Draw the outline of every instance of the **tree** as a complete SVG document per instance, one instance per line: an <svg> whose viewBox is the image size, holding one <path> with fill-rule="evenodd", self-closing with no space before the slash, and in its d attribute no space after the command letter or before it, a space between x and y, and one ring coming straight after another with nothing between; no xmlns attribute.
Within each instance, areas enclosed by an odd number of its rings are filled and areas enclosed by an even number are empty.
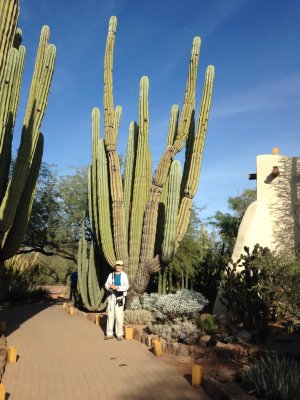
<svg viewBox="0 0 300 400"><path fill-rule="evenodd" d="M60 224L60 209L61 207L59 199L58 177L53 164L42 163L35 196L33 204L32 211L25 237L22 245L28 247L40 252L45 253L57 247L57 239L56 241L57 230Z"/></svg>
<svg viewBox="0 0 300 400"><path fill-rule="evenodd" d="M254 201L256 200L256 190L250 189L245 189L240 196L233 197L229 197L228 202L228 206L231 211L230 213L222 213L221 211L217 211L214 216L210 220L210 224L216 228L223 242L223 254L227 254L231 256L236 239L238 231L239 226L248 206Z"/></svg>
<svg viewBox="0 0 300 400"><path fill-rule="evenodd" d="M43 163L39 178L31 216L25 238L23 244L22 252L33 251L37 251L46 255L59 255L65 258L76 260L77 244L81 234L81 227L83 215L87 212L87 169L84 167L77 167L73 175L59 177L54 168L54 165Z"/></svg>
<svg viewBox="0 0 300 400"><path fill-rule="evenodd" d="M191 211L191 215L186 234L179 247L171 263L163 268L162 275L162 293L168 287L169 292L175 289L193 287L193 283L197 265L205 255L206 250L208 245L207 241L208 235L199 217L200 208L193 206Z"/></svg>

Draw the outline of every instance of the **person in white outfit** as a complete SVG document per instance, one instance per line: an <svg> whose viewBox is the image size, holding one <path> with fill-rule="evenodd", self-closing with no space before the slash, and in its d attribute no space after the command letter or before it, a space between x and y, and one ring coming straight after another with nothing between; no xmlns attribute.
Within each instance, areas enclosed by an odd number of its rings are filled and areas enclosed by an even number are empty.
<svg viewBox="0 0 300 400"><path fill-rule="evenodd" d="M108 292L107 319L107 323L105 340L112 339L113 335L114 327L117 340L122 340L123 334L124 312L125 299L129 285L128 278L127 274L123 270L123 260L117 260L115 264L115 272L110 273L105 284L105 287Z"/></svg>

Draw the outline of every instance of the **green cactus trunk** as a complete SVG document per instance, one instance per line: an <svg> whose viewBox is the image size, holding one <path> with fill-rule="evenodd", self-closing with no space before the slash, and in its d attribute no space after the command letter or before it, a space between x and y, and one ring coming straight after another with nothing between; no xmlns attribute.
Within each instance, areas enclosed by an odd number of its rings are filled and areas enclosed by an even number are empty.
<svg viewBox="0 0 300 400"><path fill-rule="evenodd" d="M78 291L82 301L83 306L89 311L102 311L106 308L105 292L104 288L99 284L99 280L97 272L94 244L92 240L90 247L89 258L88 255L88 246L87 241L85 237L85 227L83 222L82 229L82 236L79 242L78 247L78 259L77 263L78 267Z"/></svg>
<svg viewBox="0 0 300 400"><path fill-rule="evenodd" d="M56 54L55 46L49 43L50 30L46 25L42 29L35 65L23 126L21 142L10 180L9 173L11 161L11 146L16 115L20 94L21 81L25 55L25 48L21 44L21 31L16 29L19 12L18 1L10 0L0 0L0 9L1 13L0 30L1 37L0 44L0 264L6 259L13 256L20 245L28 223L43 151L43 138L40 129L45 111L53 73Z"/></svg>
<svg viewBox="0 0 300 400"><path fill-rule="evenodd" d="M194 37L184 99L181 113L176 105L172 107L166 148L160 160L154 178L152 174L151 157L149 146L149 108L148 99L149 83L147 77L142 77L140 83L139 110L139 122L138 127L133 121L130 126L123 187L119 161L116 146L120 120L120 107L114 108L113 89L113 56L117 21L115 16L110 18L104 61L104 142L95 139L93 130L93 154L91 171L96 170L96 166L101 164L102 174L91 173L89 194L90 214L93 230L100 229L100 233L95 232L97 243L109 266L113 266L116 258L123 259L125 272L129 274L130 288L130 295L143 293L147 288L151 274L158 273L163 265L167 265L172 259L181 240L186 232L193 198L197 190L212 93L214 70L212 66L208 67L205 80L202 100L197 123L195 128L195 99L197 74L201 39ZM183 176L180 181L180 166L178 161L173 161L177 153L181 151L187 141ZM106 217L105 223L96 222L104 212ZM110 191L104 195L100 193L103 186ZM109 253L105 242L106 237L109 237ZM96 202L93 197L98 197ZM96 154L101 153L101 157Z"/></svg>

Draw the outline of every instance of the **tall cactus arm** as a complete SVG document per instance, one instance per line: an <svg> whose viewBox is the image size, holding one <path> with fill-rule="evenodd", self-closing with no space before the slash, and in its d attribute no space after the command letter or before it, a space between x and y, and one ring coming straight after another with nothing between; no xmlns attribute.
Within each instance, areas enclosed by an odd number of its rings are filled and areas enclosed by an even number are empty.
<svg viewBox="0 0 300 400"><path fill-rule="evenodd" d="M28 126L29 122L31 119L32 112L35 107L36 109L36 101L37 95L41 81L44 67L45 65L46 53L49 45L50 29L47 25L43 26L41 31L40 38L35 64L33 75L30 88L29 97L27 104L25 117L24 120L23 125Z"/></svg>
<svg viewBox="0 0 300 400"><path fill-rule="evenodd" d="M88 182L89 182L88 189L88 193L89 201L91 204L90 220L92 225L92 229L96 237L98 242L100 242L99 212L98 207L98 195L97 190L99 182L98 170L99 156L98 154L99 150L100 128L100 110L95 106L92 111L92 164L89 169Z"/></svg>
<svg viewBox="0 0 300 400"><path fill-rule="evenodd" d="M173 145L176 137L177 137L178 127L179 108L177 104L174 104L171 109L170 119L169 124L167 140L167 147Z"/></svg>
<svg viewBox="0 0 300 400"><path fill-rule="evenodd" d="M155 184L162 187L166 180L172 160L177 153L182 149L188 134L190 126L192 114L195 106L195 93L199 60L201 39L198 37L194 37L190 60L189 70L185 93L183 106L179 123L177 136L173 146L166 149L159 163L155 179Z"/></svg>
<svg viewBox="0 0 300 400"><path fill-rule="evenodd" d="M176 153L182 149L190 127L192 113L195 100L195 91L199 58L200 42L200 38L196 37L193 41L190 62L183 107L178 128L178 133L173 146L170 146L165 150L159 163L156 175L154 179L154 183L151 188L149 199L144 216L142 240L140 259L139 265L134 285L134 288L142 292L145 290L144 286L147 280L144 277L145 273L145 264L154 257L155 238L156 234L158 210L158 206L161 200L162 188L165 183L168 176L171 163Z"/></svg>
<svg viewBox="0 0 300 400"><path fill-rule="evenodd" d="M91 309L94 311L103 311L106 306L106 301L104 300L105 294L105 290L99 286L99 282L96 270L95 256L94 249L94 245L93 240L90 247L89 265L88 272L88 290L90 302Z"/></svg>
<svg viewBox="0 0 300 400"><path fill-rule="evenodd" d="M176 230L177 220L179 204L180 196L181 169L180 163L178 160L174 160L171 166L169 178L169 186L168 184L169 189L166 213L164 232L164 237L162 245L162 252L161 259L163 263L167 265L172 261L175 252Z"/></svg>
<svg viewBox="0 0 300 400"><path fill-rule="evenodd" d="M104 117L105 135L105 139L106 145L115 147L116 143L114 136L114 132L115 114L113 96L113 63L114 49L115 39L117 24L117 19L114 15L110 19L104 59Z"/></svg>
<svg viewBox="0 0 300 400"><path fill-rule="evenodd" d="M7 71L12 73L10 78L8 73L5 80L5 83L0 90L0 166L0 203L1 203L7 187L11 157L11 147L13 135L13 132L18 104L20 95L20 90L23 70L24 66L25 50L25 46L20 46L19 50L13 49L10 50L11 55L8 59L7 67ZM11 64L15 61L15 69Z"/></svg>
<svg viewBox="0 0 300 400"><path fill-rule="evenodd" d="M14 39L18 21L20 10L19 4L18 0L0 0L0 85L4 78L4 71L7 60L8 53L13 44Z"/></svg>
<svg viewBox="0 0 300 400"><path fill-rule="evenodd" d="M114 239L116 257L124 261L125 269L128 267L128 249L125 219L125 214L123 194L123 189L119 158L116 149L116 145L121 113L121 106L114 110L113 91L113 59L115 38L117 22L117 18L113 15L110 19L104 59L104 116L105 138L105 145L107 153L110 181L110 186L112 206L113 235Z"/></svg>
<svg viewBox="0 0 300 400"><path fill-rule="evenodd" d="M49 93L50 84L53 72L56 52L55 46L49 45L47 48L43 70L43 73L40 78L40 83L34 103L36 105L32 108L31 119L23 127L21 142L13 172L0 208L0 235L7 231L12 223L24 186L26 179L34 154L37 141L38 140L39 130L45 110L47 102L47 98ZM26 115L24 121L26 122L27 118ZM31 98L28 103L32 102Z"/></svg>
<svg viewBox="0 0 300 400"><path fill-rule="evenodd" d="M112 207L113 233L115 248L115 253L117 258L123 260L126 271L127 268L128 258L128 240L126 232L125 216L125 212L123 194L122 180L121 175L119 158L116 150L111 150L107 151L108 159L110 182L110 188Z"/></svg>
<svg viewBox="0 0 300 400"><path fill-rule="evenodd" d="M111 214L109 200L110 202L109 195L108 169L106 155L104 145L104 140L100 139L99 141L97 158L98 162L98 181L93 183L94 191L96 187L98 202L96 208L93 213L98 212L99 218L100 240L99 244L106 259L110 266L113 267L116 259L114 250L112 229L111 222Z"/></svg>
<svg viewBox="0 0 300 400"><path fill-rule="evenodd" d="M169 175L164 185L158 210L157 229L155 248L155 253L161 254L161 248L163 240L165 227L166 215L167 204L168 200L169 186L170 175ZM178 125L179 108L176 104L172 106L170 116L169 126L167 140L167 147L172 146L174 142L177 135Z"/></svg>
<svg viewBox="0 0 300 400"><path fill-rule="evenodd" d="M78 257L77 261L78 271L78 285L80 294L84 305L87 309L90 307L88 298L87 285L87 243L85 237L83 236L80 240L78 246ZM83 224L82 230L84 236L84 222Z"/></svg>
<svg viewBox="0 0 300 400"><path fill-rule="evenodd" d="M184 236L188 225L191 207L192 207L192 199L194 198L198 185L202 160L203 151L207 128L213 90L214 72L214 66L208 66L206 73L202 99L200 109L197 126L197 129L192 152L191 160L187 176L186 186L183 190L183 197L180 206L177 230L176 247L177 247Z"/></svg>
<svg viewBox="0 0 300 400"><path fill-rule="evenodd" d="M148 99L149 83L147 77L142 77L140 83L139 110L139 129L136 160L135 167L135 172L132 203L130 226L130 251L129 249L130 258L129 281L133 281L137 271L139 259L144 215L149 195L152 174L151 169L151 159L149 147L149 122Z"/></svg>
<svg viewBox="0 0 300 400"><path fill-rule="evenodd" d="M43 154L43 144L44 142L42 133L40 134L34 158L32 163L20 201L20 203L17 209L13 224L5 236L4 244L1 250L1 255L2 261L12 257L17 251L21 244L23 238L25 234L30 216L33 203L36 186Z"/></svg>
<svg viewBox="0 0 300 400"><path fill-rule="evenodd" d="M124 187L124 198L125 212L126 230L129 235L129 222L131 206L133 186L133 181L135 169L135 157L136 153L137 143L138 128L136 122L132 121L129 126L128 141L125 166Z"/></svg>

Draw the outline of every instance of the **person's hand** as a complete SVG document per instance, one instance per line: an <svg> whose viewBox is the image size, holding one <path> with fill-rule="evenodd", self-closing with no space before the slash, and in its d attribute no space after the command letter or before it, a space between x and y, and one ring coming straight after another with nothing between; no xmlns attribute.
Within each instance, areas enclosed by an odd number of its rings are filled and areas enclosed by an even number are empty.
<svg viewBox="0 0 300 400"><path fill-rule="evenodd" d="M111 289L115 290L119 289L117 288L119 287L113 284L111 284L110 287Z"/></svg>

